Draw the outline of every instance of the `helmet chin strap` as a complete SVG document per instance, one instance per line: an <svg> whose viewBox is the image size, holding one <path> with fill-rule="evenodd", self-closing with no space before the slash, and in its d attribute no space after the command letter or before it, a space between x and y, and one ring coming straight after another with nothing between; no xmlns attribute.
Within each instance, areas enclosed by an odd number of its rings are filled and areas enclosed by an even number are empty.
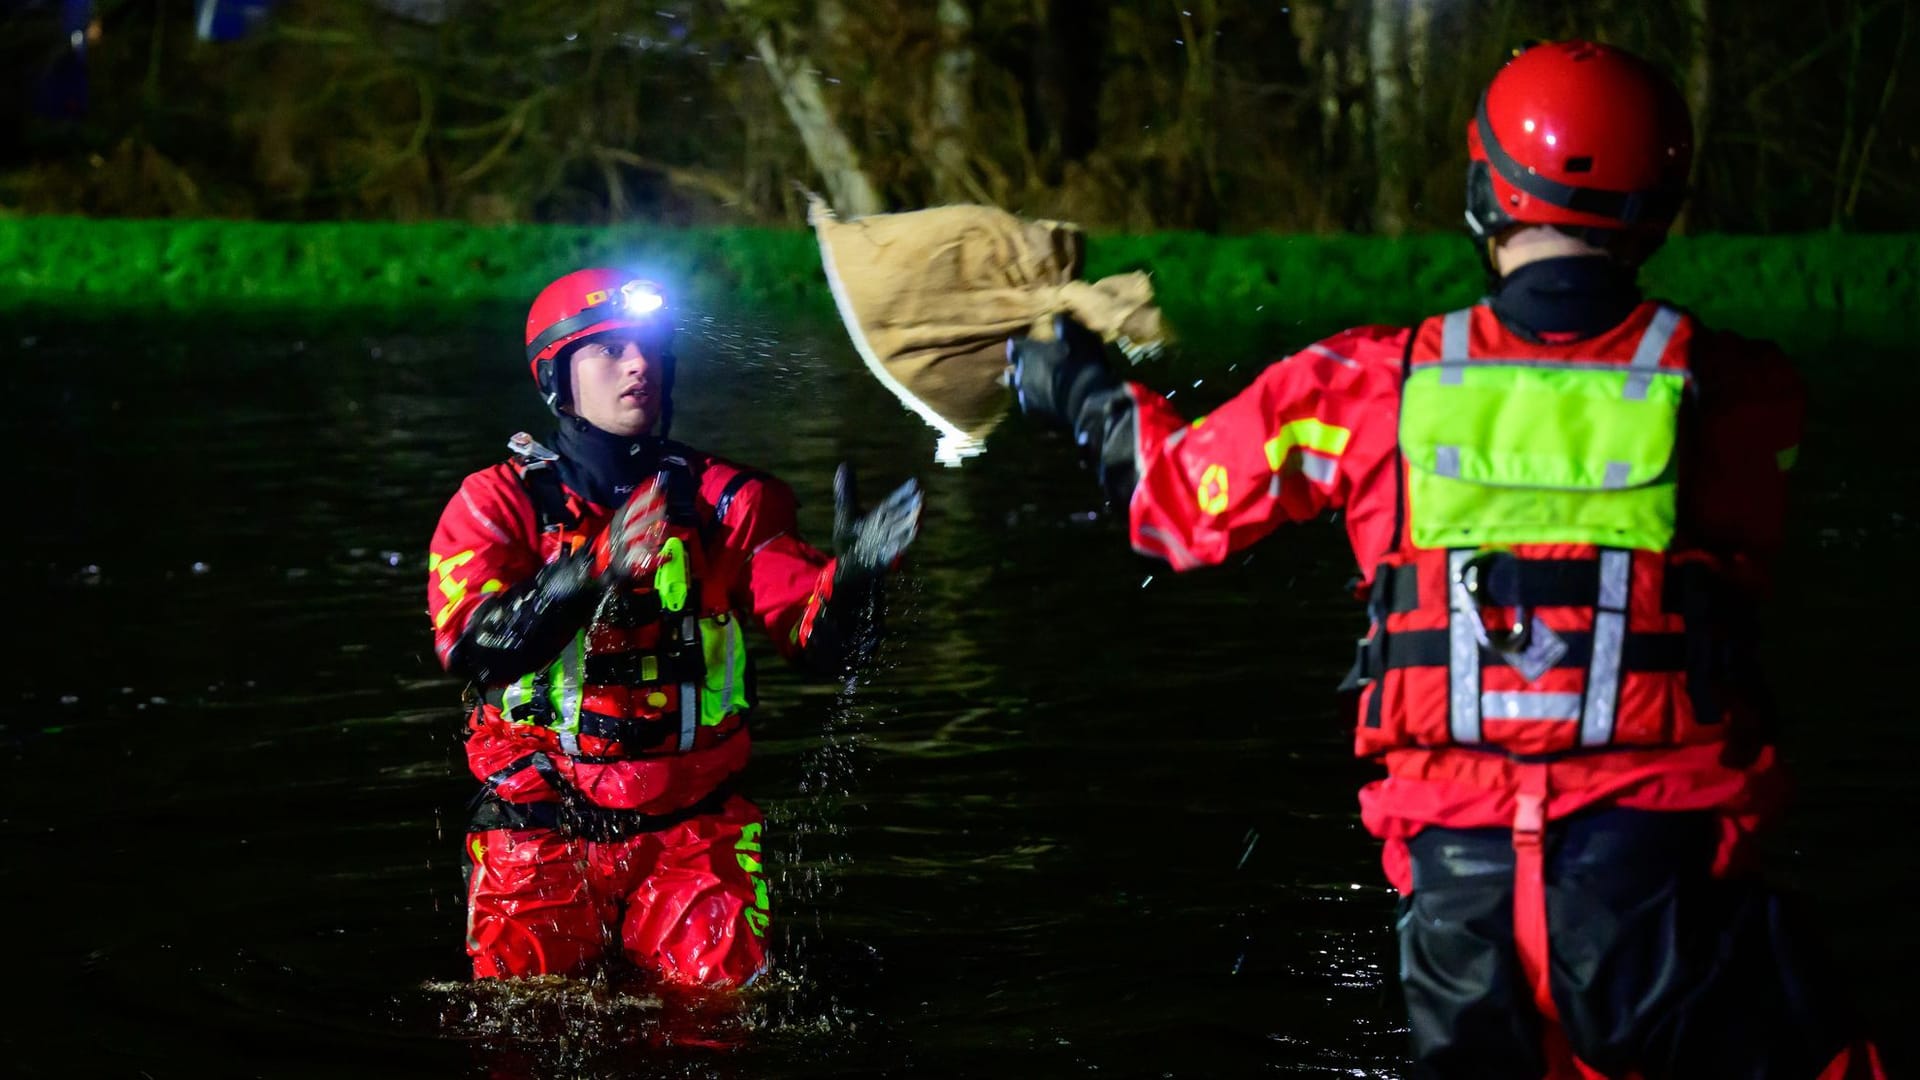
<svg viewBox="0 0 1920 1080"><path fill-rule="evenodd" d="M540 374L539 385L543 399L551 411L557 416L568 415L564 412L571 405L570 367L569 358L571 349L564 349L554 357L540 362Z"/></svg>
<svg viewBox="0 0 1920 1080"><path fill-rule="evenodd" d="M677 357L669 345L664 351L662 359L663 372L661 382L661 410L655 425L655 429L659 438L666 439L670 433L673 417L673 395L677 362Z"/></svg>
<svg viewBox="0 0 1920 1080"><path fill-rule="evenodd" d="M1498 241L1497 235L1489 235L1482 238L1482 242L1476 246L1486 279L1486 290L1490 293L1496 290L1501 277L1498 267L1496 252Z"/></svg>

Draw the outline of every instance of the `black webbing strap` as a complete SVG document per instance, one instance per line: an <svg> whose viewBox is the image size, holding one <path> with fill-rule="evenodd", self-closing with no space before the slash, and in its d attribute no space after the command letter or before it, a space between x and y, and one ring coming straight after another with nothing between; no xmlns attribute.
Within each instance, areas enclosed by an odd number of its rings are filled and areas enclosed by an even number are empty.
<svg viewBox="0 0 1920 1080"><path fill-rule="evenodd" d="M675 684L701 681L705 675L704 659L699 649L690 643L675 640L662 642L664 649L659 652L630 652L588 655L582 664L585 685L606 687L617 686L636 687L654 684Z"/></svg>
<svg viewBox="0 0 1920 1080"><path fill-rule="evenodd" d="M599 713L582 708L577 729L579 734L618 743L624 747L637 748L660 743L679 730L680 720L676 717L642 718L622 718ZM501 691L497 688L488 688L483 695L484 700L502 711L509 719L517 722L540 723L538 719L527 718L534 716L552 717L551 707L524 716L507 713L501 703ZM506 776L526 768L531 762L531 758L517 761L505 771ZM527 713L525 706L516 713ZM631 758L640 755L631 753L625 756Z"/></svg>
<svg viewBox="0 0 1920 1080"><path fill-rule="evenodd" d="M636 717L617 717L582 709L577 733L611 742L617 742L623 746L634 749L663 742L679 730L679 720L675 717L640 718ZM642 755L628 752L621 760L627 760Z"/></svg>
<svg viewBox="0 0 1920 1080"><path fill-rule="evenodd" d="M749 470L744 470L735 474L723 488L715 503L715 518L717 523L725 524L734 499L747 483L764 478L762 474Z"/></svg>
<svg viewBox="0 0 1920 1080"><path fill-rule="evenodd" d="M1590 559L1527 559L1507 558L1488 561L1480 581L1480 596L1486 606L1539 608L1546 607L1595 607L1599 598L1599 561ZM1396 615L1420 609L1420 576L1418 566L1381 566L1376 572L1375 589L1384 589L1385 610ZM1663 611L1690 615L1688 625L1702 587L1701 579L1712 576L1704 567L1670 566L1666 572L1663 591Z"/></svg>
<svg viewBox="0 0 1920 1080"><path fill-rule="evenodd" d="M513 803L489 796L481 800L468 825L469 832L482 832L495 829L553 829L568 835L604 842L662 830L697 817L720 812L735 792L731 776L702 799L677 810L656 814L599 807L574 794L557 801Z"/></svg>
<svg viewBox="0 0 1920 1080"><path fill-rule="evenodd" d="M1363 691L1369 684L1373 684L1362 721L1364 727L1378 729L1382 722L1385 687L1377 683L1378 675L1384 671L1384 650L1386 638L1387 606L1391 588L1390 566L1377 566L1367 602L1370 631L1369 636L1357 641L1353 665L1339 687L1340 691Z"/></svg>
<svg viewBox="0 0 1920 1080"><path fill-rule="evenodd" d="M667 519L672 524L687 528L698 529L701 524L697 510L697 485L695 476L686 458L678 452L679 445L663 448L658 478L666 499Z"/></svg>
<svg viewBox="0 0 1920 1080"><path fill-rule="evenodd" d="M1444 629L1407 631L1385 635L1378 669L1366 677L1375 678L1386 671L1419 668L1448 668L1450 656L1449 632ZM1681 672L1689 669L1689 633L1639 633L1629 632L1624 639L1622 649L1622 670L1638 672ZM1593 636L1591 632L1554 631L1567 647L1565 655L1554 666L1563 669L1585 669L1591 662ZM1483 667L1502 663L1497 653L1481 647Z"/></svg>
<svg viewBox="0 0 1920 1080"><path fill-rule="evenodd" d="M579 523L579 519L572 509L557 472L550 464L537 463L525 467L520 474L521 481L535 509L537 525L542 532L575 528Z"/></svg>
<svg viewBox="0 0 1920 1080"><path fill-rule="evenodd" d="M530 699L509 710L504 703L505 687L486 687L480 695L483 701L501 711L502 715L514 722L537 724L541 726L551 726L556 716L551 701L551 666L537 670L533 675L533 684Z"/></svg>
<svg viewBox="0 0 1920 1080"><path fill-rule="evenodd" d="M1716 595L1716 582L1702 572L1688 575L1680 592L1680 608L1690 631L1687 661L1687 687L1696 724L1717 724L1722 720L1719 684L1723 678L1732 676L1731 664L1723 662L1719 647L1728 641L1722 631L1751 634L1751 627L1723 627L1717 624L1725 612Z"/></svg>

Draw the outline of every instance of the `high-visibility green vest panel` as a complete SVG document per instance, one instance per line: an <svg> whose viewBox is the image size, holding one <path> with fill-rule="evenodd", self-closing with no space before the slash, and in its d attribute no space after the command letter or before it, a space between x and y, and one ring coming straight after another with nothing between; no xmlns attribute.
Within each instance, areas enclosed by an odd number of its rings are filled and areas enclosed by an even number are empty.
<svg viewBox="0 0 1920 1080"><path fill-rule="evenodd" d="M729 716L747 710L751 705L747 684L748 658L739 618L730 612L717 617L702 618L699 625L704 662L704 683L700 690L700 722L702 726L718 726Z"/></svg>
<svg viewBox="0 0 1920 1080"><path fill-rule="evenodd" d="M1409 374L1403 393L1400 439L1408 464L1409 528L1413 544L1425 548L1483 547L1533 543L1574 543L1664 551L1671 541L1676 523L1675 453L1679 411L1687 379L1683 372L1593 363L1550 364L1475 361L1420 365Z"/></svg>
<svg viewBox="0 0 1920 1080"><path fill-rule="evenodd" d="M730 612L698 619L698 629L704 664L701 681L685 688L698 695L699 723L707 728L720 725L730 716L744 712L753 705L749 689L750 660L739 617ZM546 714L550 729L563 734L578 732L584 687L582 656L585 652L585 634L579 634L547 669L528 674L505 688L501 706L510 716L540 695L543 689L551 709ZM642 678L650 682L659 665L653 656L645 656L641 663ZM531 724L541 722L535 715L522 715L518 720Z"/></svg>

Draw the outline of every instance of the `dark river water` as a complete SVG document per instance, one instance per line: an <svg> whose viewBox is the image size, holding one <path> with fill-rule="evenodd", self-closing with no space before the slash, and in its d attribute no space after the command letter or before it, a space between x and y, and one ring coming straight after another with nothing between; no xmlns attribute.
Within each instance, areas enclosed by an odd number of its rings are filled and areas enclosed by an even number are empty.
<svg viewBox="0 0 1920 1080"><path fill-rule="evenodd" d="M424 607L426 540L461 475L501 458L509 434L546 427L507 315L486 332L365 336L345 327L22 325L1 338L17 534L4 559L8 662L0 698L0 875L13 984L0 1026L0 1072L33 1077L416 1076L1397 1076L1405 1039L1389 928L1394 904L1353 801L1370 768L1352 761L1336 684L1358 619L1342 587L1354 569L1338 530L1323 523L1285 531L1231 567L1178 578L1133 555L1064 447L1012 423L961 470L932 464L933 436L863 373L837 328L694 318L684 339L676 435L789 480L812 538L826 538L833 466L851 460L871 493L916 474L927 487L927 514L880 662L852 687L806 685L767 657L749 791L769 813L777 974L733 1003L654 999L644 987L582 983L482 992L466 985L459 838L472 788L459 749L458 687L432 661ZM1912 356L1829 345L1800 351L1817 393L1772 651L1801 789L1796 814L1774 840L1774 874L1812 900L1869 1016L1900 1056L1920 993L1912 844L1920 718L1913 703L1916 508ZM1148 372L1198 409L1258 370L1254 356L1223 378Z"/></svg>

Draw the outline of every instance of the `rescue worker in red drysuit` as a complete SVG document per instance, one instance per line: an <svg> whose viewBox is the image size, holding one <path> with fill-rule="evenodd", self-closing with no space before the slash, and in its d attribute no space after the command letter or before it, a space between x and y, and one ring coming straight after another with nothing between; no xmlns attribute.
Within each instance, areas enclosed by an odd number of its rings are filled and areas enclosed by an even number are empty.
<svg viewBox="0 0 1920 1080"><path fill-rule="evenodd" d="M836 477L838 558L831 559L800 540L792 491L776 479L668 439L674 367L669 314L657 287L617 270L589 268L558 279L535 299L526 326L527 356L537 385L559 421L552 449L515 435L510 460L467 476L445 510L432 541L428 595L438 656L449 671L472 680L466 757L482 788L468 834L468 949L476 978L581 973L613 954L673 985L744 986L765 969L769 902L761 811L732 788L748 756L753 683L744 634L764 630L782 655L822 674L843 674L872 644L871 612L884 574L916 535L921 496L911 480L856 522L849 470Z"/></svg>
<svg viewBox="0 0 1920 1080"><path fill-rule="evenodd" d="M1360 796L1363 823L1383 841L1386 875L1403 896L1398 935L1417 1077L1848 1077L1881 1075L1874 1048L1860 1041L1816 961L1790 934L1779 900L1749 873L1753 831L1780 808L1783 784L1756 676L1749 610L1781 539L1786 471L1801 435L1801 387L1774 347L1703 327L1692 315L1639 293L1636 268L1661 242L1680 205L1692 138L1686 107L1670 83L1637 58L1606 46L1571 41L1524 50L1497 72L1470 123L1468 221L1487 261L1492 291L1481 303L1404 328L1363 327L1335 335L1270 366L1230 402L1190 424L1160 394L1109 375L1095 337L1063 320L1054 340L1009 343L1021 408L1073 432L1115 504L1126 506L1133 548L1182 570L1221 563L1282 525L1338 510L1363 574L1370 625L1349 684L1359 690L1356 753L1386 767Z"/></svg>

